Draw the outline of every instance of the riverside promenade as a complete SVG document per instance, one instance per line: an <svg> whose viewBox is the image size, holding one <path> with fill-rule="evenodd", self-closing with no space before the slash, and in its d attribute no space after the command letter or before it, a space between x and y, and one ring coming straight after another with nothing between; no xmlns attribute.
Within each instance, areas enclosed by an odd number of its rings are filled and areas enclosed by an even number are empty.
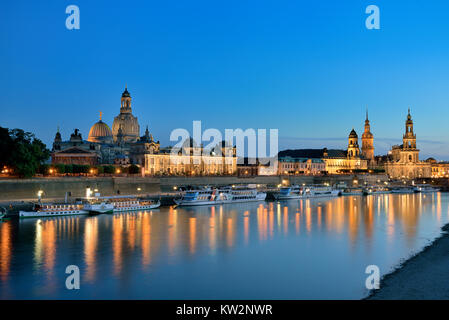
<svg viewBox="0 0 449 320"><path fill-rule="evenodd" d="M287 181L291 184L318 184L325 183L334 184L342 182L352 185L355 180L360 186L365 183L372 184L389 180L386 175L325 175L321 176L259 176L249 177L227 176L205 176L185 177L179 176L157 177L126 176L102 177L49 177L26 179L0 179L0 201L28 200L35 199L38 191L43 190L45 199L64 199L66 192L70 192L72 197L85 197L86 188L90 188L104 196L110 196L120 194L156 194L172 192L180 186L197 186L208 185L212 186L240 184L256 184L271 187Z"/></svg>

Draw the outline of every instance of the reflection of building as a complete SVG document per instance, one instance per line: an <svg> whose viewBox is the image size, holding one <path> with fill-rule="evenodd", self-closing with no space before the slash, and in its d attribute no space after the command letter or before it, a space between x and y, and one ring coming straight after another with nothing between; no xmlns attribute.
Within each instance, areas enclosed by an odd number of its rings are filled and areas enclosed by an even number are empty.
<svg viewBox="0 0 449 320"><path fill-rule="evenodd" d="M228 175L237 173L237 160L235 147L227 144L223 141L220 145L218 145L212 150L205 150L202 146L198 146L192 138L184 142L183 148L179 150L175 150L171 148L165 148L160 150L156 153L149 153L145 154L145 174L150 175Z"/></svg>
<svg viewBox="0 0 449 320"><path fill-rule="evenodd" d="M409 179L421 177L431 177L431 164L427 162L419 161L419 150L416 146L416 135L413 130L413 122L410 113L410 109L409 109L405 125L405 133L403 136L403 144L399 145L393 146L390 152L391 154L391 161L385 162L385 172L392 178L409 178Z"/></svg>

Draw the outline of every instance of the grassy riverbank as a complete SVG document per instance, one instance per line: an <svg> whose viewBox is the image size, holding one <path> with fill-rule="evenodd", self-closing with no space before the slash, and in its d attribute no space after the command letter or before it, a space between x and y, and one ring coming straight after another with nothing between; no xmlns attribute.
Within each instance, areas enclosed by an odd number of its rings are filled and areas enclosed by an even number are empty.
<svg viewBox="0 0 449 320"><path fill-rule="evenodd" d="M433 299L449 299L449 223L442 228L443 234L420 252L403 263L394 271L383 278L380 284L380 289L372 292L366 299L369 300L378 300Z"/></svg>

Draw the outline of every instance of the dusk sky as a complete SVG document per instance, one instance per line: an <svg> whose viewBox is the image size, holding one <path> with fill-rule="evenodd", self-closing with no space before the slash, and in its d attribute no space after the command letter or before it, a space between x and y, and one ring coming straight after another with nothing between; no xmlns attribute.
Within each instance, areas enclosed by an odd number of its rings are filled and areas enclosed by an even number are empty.
<svg viewBox="0 0 449 320"><path fill-rule="evenodd" d="M103 120L111 125L120 108L120 98L126 83L132 97L133 114L138 117L142 135L148 123L150 131L163 147L170 144L169 135L173 129L184 128L192 132L192 120L202 120L203 129L216 128L223 132L225 128L279 129L279 148L346 148L348 135L353 127L361 137L367 106L374 136L375 155L385 154L392 145L401 143L407 111L410 106L422 159L432 156L439 160L449 160L449 1L333 1L232 1L37 1L5 0L0 11L1 66L0 81L1 95L0 126L32 131L50 147L58 126L65 141L76 127L86 140L90 127L99 119L99 111L103 111ZM366 30L365 25L365 7L375 3L380 9L380 30ZM65 25L67 6L72 4L80 7L80 30L68 30Z"/></svg>

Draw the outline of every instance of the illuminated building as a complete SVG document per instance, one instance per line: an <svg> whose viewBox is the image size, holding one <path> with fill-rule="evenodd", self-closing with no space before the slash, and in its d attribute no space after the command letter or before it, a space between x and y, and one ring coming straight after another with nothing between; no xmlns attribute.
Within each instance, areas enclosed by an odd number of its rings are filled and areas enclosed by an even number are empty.
<svg viewBox="0 0 449 320"><path fill-rule="evenodd" d="M432 171L430 162L419 161L419 149L417 149L416 140L416 135L413 129L413 122L409 108L405 126L405 133L403 136L403 144L393 146L390 152L391 159L385 163L385 171L392 179L405 178L411 179L416 178L422 178L431 177Z"/></svg>
<svg viewBox="0 0 449 320"><path fill-rule="evenodd" d="M368 117L368 112L367 110L364 129L365 129L363 134L362 135L362 157L368 160L370 165L374 164L374 146L373 142L374 138L373 135L370 130L370 123Z"/></svg>
<svg viewBox="0 0 449 320"><path fill-rule="evenodd" d="M151 153L145 154L145 169L144 171L146 175L233 175L237 173L237 160L235 147L223 142L211 150L205 150L202 146L198 146L192 138L184 142L183 150L175 151L171 148L165 148L156 153ZM216 149L219 148L220 152Z"/></svg>

